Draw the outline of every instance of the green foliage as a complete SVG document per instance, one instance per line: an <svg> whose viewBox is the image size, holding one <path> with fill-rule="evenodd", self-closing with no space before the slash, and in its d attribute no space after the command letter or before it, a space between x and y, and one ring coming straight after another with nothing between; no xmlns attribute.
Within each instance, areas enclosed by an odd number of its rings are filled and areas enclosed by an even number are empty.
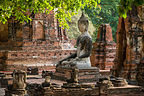
<svg viewBox="0 0 144 96"><path fill-rule="evenodd" d="M144 4L144 0L121 0L119 4L119 14L121 17L126 18L127 16L127 12L132 9L132 5L138 6Z"/></svg>
<svg viewBox="0 0 144 96"><path fill-rule="evenodd" d="M85 8L83 7L87 5L90 9L92 7L96 7L100 0L4 0L0 0L0 22L4 23L7 22L8 19L12 17L16 19L14 20L18 20L22 22L26 21L27 23L30 19L31 21L30 14L27 13L48 13L52 10L56 9L56 19L57 17L61 25L65 26L63 27L68 27L67 20L69 21L71 20L71 16L72 16L81 8ZM83 1L83 3L81 2Z"/></svg>
<svg viewBox="0 0 144 96"><path fill-rule="evenodd" d="M79 9L83 9L86 5L88 9L89 8L96 8L97 6L100 2L100 0L0 0L0 22L5 23L6 23L8 19L12 17L16 19L14 20L19 20L20 22L24 22L24 21L28 22L30 19L31 21L30 14L27 13L48 13L52 10L56 9L56 19L57 17L60 23L60 24L67 28L68 28L67 20L68 21L70 21L72 16L76 14ZM123 16L125 19L127 11L131 9L131 6L132 4L137 5L142 5L144 2L144 0L122 0L120 1L119 10L120 16ZM117 1L118 0L114 0L108 1L110 0L107 0L107 2L112 3L111 1ZM105 11L109 14L111 14L111 12L109 11ZM98 13L97 11L96 14ZM113 6L112 4L111 6Z"/></svg>
<svg viewBox="0 0 144 96"><path fill-rule="evenodd" d="M96 28L96 30L94 34L93 35L93 41L97 40L96 39L98 27L102 24L110 24L110 25L112 28L113 35L115 42L116 40L116 33L118 21L119 16L118 15L118 7L117 7L119 3L119 0L110 0L112 1L106 0L101 0L100 6L98 5L100 7L94 8L94 7L90 9L91 8L85 7L85 11L88 15L93 24Z"/></svg>

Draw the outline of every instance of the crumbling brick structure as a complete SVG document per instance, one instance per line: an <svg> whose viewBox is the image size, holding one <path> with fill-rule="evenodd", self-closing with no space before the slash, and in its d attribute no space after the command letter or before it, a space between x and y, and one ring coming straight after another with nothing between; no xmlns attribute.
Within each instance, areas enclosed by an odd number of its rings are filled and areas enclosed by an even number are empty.
<svg viewBox="0 0 144 96"><path fill-rule="evenodd" d="M59 60L70 54L74 51L75 51L69 42L66 33L66 31L60 27L57 19L55 18L54 11L51 11L48 15L44 14L31 14L32 21L26 22L25 22L21 24L17 21L16 21L12 18L5 24L0 24L1 28L0 27L0 66L2 66L0 70L4 70L11 71L14 69L18 68L20 69L24 69L29 66L36 66L34 67L40 66L44 68L47 68L44 66L52 66ZM1 58L6 57L6 59L3 59ZM2 53L3 55L2 57L1 55Z"/></svg>
<svg viewBox="0 0 144 96"><path fill-rule="evenodd" d="M132 10L128 12L128 15L126 19L123 18L119 18L119 22L117 32L117 46L116 55L114 71L114 75L117 77L123 77L127 79L131 82L135 82L137 80L135 79L142 80L144 81L142 78L143 78L144 75L143 71L144 69L142 69L144 65L143 66L144 51L144 7L143 5L141 6L137 6L139 7L133 6ZM141 75L136 73L139 73L140 71ZM142 67L139 67L140 66Z"/></svg>
<svg viewBox="0 0 144 96"><path fill-rule="evenodd" d="M102 70L109 70L113 67L114 63L113 63L115 56L116 47L116 43L113 41L112 32L111 26L108 24L104 24L100 26L98 31L97 38L96 42L93 44L93 48L91 58L92 67L93 66L99 67Z"/></svg>

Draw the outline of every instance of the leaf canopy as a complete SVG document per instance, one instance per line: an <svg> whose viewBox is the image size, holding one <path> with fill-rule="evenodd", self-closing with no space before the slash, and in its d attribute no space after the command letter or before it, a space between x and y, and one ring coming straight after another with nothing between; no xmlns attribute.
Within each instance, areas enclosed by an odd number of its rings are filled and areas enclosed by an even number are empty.
<svg viewBox="0 0 144 96"><path fill-rule="evenodd" d="M94 7L90 9L86 7L85 6L85 11L86 13L89 17L96 29L96 30L93 35L92 38L93 36L93 41L95 42L97 35L97 31L100 25L103 24L110 24L111 28L112 26L112 31L114 39L115 42L116 40L116 33L118 21L119 16L118 13L118 5L120 0L110 0L112 1L106 0L101 0L101 1L100 5L97 5L101 7L94 8Z"/></svg>
<svg viewBox="0 0 144 96"><path fill-rule="evenodd" d="M89 8L95 7L95 9L100 2L100 0L0 0L0 22L5 23L6 23L9 18L13 17L16 19L14 20L19 20L20 22L24 22L24 21L28 22L30 19L31 21L30 14L26 14L27 12L34 13L48 13L52 10L57 9L56 12L56 18L59 20L60 24L67 28L68 28L67 20L70 21L72 16L76 14L77 13L79 9L83 9L86 5ZM140 5L144 4L144 0L121 0L119 6L119 14L125 18L126 18L126 15L129 9L130 11L133 3L135 5Z"/></svg>
<svg viewBox="0 0 144 96"><path fill-rule="evenodd" d="M119 7L118 5L119 11L119 15L122 17L126 18L127 16L127 12L132 9L133 4L134 5L136 6L143 5L144 4L144 0L120 0Z"/></svg>
<svg viewBox="0 0 144 96"><path fill-rule="evenodd" d="M26 14L27 12L32 13L46 13L48 14L51 10L58 9L54 12L56 13L55 15L58 20L59 20L61 26L62 24L64 27L68 27L67 20L69 21L71 20L71 16L75 15L77 11L81 8L83 8L87 5L90 9L93 5L95 8L100 1L101 0L0 0L0 22L5 23L9 18L14 17L16 21L17 20L18 20L22 22L26 21L27 23L30 19L31 21L30 14Z"/></svg>

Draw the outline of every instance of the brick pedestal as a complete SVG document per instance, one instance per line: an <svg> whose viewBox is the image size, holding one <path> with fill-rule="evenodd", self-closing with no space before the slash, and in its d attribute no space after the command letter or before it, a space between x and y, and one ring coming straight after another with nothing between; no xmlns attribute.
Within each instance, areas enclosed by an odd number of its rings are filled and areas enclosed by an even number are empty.
<svg viewBox="0 0 144 96"><path fill-rule="evenodd" d="M78 76L78 81L82 83L83 82L98 82L100 76L99 69L97 68L92 67L92 68L87 69L89 68L85 69L79 69ZM71 78L71 71L73 70L66 68L56 68L56 71L52 76L53 79L61 80L65 81Z"/></svg>

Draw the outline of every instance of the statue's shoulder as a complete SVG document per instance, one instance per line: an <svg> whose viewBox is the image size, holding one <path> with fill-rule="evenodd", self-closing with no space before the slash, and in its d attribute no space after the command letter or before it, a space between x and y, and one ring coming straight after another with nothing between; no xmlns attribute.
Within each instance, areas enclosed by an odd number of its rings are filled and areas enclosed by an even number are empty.
<svg viewBox="0 0 144 96"><path fill-rule="evenodd" d="M84 36L79 36L77 39L77 45L80 43L91 43L92 41L92 40L91 36L87 35L82 35Z"/></svg>
<svg viewBox="0 0 144 96"><path fill-rule="evenodd" d="M88 40L88 41L92 41L92 38L89 36L83 36L81 40L83 41Z"/></svg>

